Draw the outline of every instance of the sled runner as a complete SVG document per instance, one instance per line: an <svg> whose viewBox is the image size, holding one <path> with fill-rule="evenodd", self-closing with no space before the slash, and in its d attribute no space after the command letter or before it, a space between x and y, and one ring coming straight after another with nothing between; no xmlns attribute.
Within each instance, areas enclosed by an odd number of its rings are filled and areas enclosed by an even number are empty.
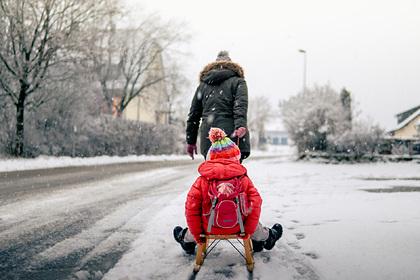
<svg viewBox="0 0 420 280"><path fill-rule="evenodd" d="M252 244L250 238L246 239L242 239L242 243L239 239L238 235L202 235L200 236L206 240L202 244L198 244L195 263L194 268L194 272L197 273L200 269L205 259L210 253L218 244L221 240L225 240L230 243L234 249L236 249L241 256L245 259L247 268L249 272L252 272L254 267L254 261L252 253ZM238 240L240 244L244 247L243 254L229 239L234 239ZM210 240L212 240L210 244L208 244Z"/></svg>

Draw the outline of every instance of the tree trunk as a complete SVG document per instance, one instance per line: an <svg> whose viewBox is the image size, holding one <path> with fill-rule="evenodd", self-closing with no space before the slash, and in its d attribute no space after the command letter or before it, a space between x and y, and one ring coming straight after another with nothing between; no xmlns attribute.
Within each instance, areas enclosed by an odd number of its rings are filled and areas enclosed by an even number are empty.
<svg viewBox="0 0 420 280"><path fill-rule="evenodd" d="M106 81L101 81L102 95L104 97L105 101L106 111L105 113L110 114L112 114L114 104L113 103L113 98L109 92L108 87L107 89Z"/></svg>
<svg viewBox="0 0 420 280"><path fill-rule="evenodd" d="M16 105L16 129L15 140L14 155L20 157L23 155L24 135L24 105L25 103L26 91L25 87L21 87L21 88L18 101Z"/></svg>

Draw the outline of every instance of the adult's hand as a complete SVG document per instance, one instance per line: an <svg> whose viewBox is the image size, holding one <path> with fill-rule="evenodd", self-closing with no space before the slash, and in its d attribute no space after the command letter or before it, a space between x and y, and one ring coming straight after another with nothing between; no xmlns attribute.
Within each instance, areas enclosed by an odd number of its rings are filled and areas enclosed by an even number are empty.
<svg viewBox="0 0 420 280"><path fill-rule="evenodd" d="M244 137L247 131L248 130L244 127L240 127L234 131L232 135L232 137L236 137L240 138Z"/></svg>
<svg viewBox="0 0 420 280"><path fill-rule="evenodd" d="M194 159L194 153L197 154L197 145L195 144L187 144L187 152L192 159Z"/></svg>

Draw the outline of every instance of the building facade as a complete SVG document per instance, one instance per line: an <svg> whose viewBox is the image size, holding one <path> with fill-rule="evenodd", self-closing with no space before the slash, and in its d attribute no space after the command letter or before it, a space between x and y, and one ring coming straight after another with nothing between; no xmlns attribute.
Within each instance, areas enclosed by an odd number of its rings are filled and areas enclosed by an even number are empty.
<svg viewBox="0 0 420 280"><path fill-rule="evenodd" d="M283 124L282 118L278 115L272 115L269 122L267 124L265 128L265 132L264 135L265 141L267 144L276 145L289 145L289 137L287 132Z"/></svg>
<svg viewBox="0 0 420 280"><path fill-rule="evenodd" d="M401 113L396 116L398 121L397 127L389 132L390 136L394 139L405 140L420 140L420 105L411 109Z"/></svg>
<svg viewBox="0 0 420 280"><path fill-rule="evenodd" d="M388 132L389 139L388 139L391 143L392 154L404 154L413 155L420 154L420 106L418 106L405 111L400 113L396 115L398 124L396 128Z"/></svg>

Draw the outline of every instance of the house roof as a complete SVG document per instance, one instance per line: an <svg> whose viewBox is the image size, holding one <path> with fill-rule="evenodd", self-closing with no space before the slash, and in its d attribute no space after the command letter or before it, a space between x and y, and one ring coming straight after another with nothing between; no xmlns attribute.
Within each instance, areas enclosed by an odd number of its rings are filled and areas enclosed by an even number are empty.
<svg viewBox="0 0 420 280"><path fill-rule="evenodd" d="M419 105L415 107L400 113L396 115L398 124L402 123L405 120L418 110L420 109L420 105Z"/></svg>
<svg viewBox="0 0 420 280"><path fill-rule="evenodd" d="M418 106L418 109L412 113L412 114L407 117L401 122L400 122L396 128L390 131L390 132L394 132L406 126L407 125L414 119L418 116L420 115L420 106Z"/></svg>

